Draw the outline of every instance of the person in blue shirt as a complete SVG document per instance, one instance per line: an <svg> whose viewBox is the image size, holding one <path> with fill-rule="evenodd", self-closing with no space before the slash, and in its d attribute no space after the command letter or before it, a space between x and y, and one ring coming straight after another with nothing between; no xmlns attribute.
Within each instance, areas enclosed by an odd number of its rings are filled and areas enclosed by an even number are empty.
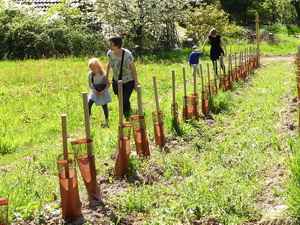
<svg viewBox="0 0 300 225"><path fill-rule="evenodd" d="M198 48L197 46L193 46L192 49L194 50L190 53L189 58L189 64L193 69L193 73L196 72L196 74L199 74L199 70L200 58L202 56L202 52L196 49Z"/></svg>

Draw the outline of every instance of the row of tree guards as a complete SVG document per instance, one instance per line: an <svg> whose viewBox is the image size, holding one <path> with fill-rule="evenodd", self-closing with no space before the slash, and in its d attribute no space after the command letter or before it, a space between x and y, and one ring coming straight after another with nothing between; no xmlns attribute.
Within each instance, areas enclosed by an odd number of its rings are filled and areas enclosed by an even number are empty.
<svg viewBox="0 0 300 225"><path fill-rule="evenodd" d="M65 221L72 221L82 219L81 204L78 188L78 183L76 169L78 167L86 188L90 205L92 207L102 204L101 191L96 179L96 174L95 157L93 151L93 141L91 138L90 120L88 110L87 92L82 94L84 113L85 137L80 139L70 141L72 150L69 154L68 147L67 117L65 114L61 115L62 136L63 144L63 154L58 157L57 163L58 167L61 198L62 215ZM188 96L187 89L186 71L183 67L183 77L184 91L182 115L183 121L196 120L206 116L210 113L210 99L221 90L226 91L231 90L234 82L241 80L246 80L249 75L259 66L259 54L256 54L255 49L248 49L242 54L241 52L239 63L235 54L235 65L233 62L234 57L229 55L228 68L228 74L223 73L219 75L215 74L212 79L210 75L209 65L207 65L207 81L203 73L202 66L193 72L193 93ZM119 80L118 85L119 120L117 154L115 165L114 174L116 178L121 178L127 174L129 161L131 150L131 132L133 129L133 133L137 155L141 158L145 158L150 157L150 148L143 107L141 86L138 85L137 90L138 114L132 115L129 122L125 122L123 114L123 82ZM157 78L153 76L153 86L156 109L152 114L154 131L155 144L163 150L166 143L166 138L164 128L164 115L160 108ZM175 128L180 126L178 107L176 100L176 75L174 71L172 73L172 102L171 109L173 124ZM201 107L197 86L197 79L198 75L201 79Z"/></svg>

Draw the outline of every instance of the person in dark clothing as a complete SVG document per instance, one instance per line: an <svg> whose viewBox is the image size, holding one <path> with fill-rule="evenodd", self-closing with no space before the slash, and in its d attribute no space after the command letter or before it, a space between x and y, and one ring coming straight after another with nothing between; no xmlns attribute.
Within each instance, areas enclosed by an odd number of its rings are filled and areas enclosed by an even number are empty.
<svg viewBox="0 0 300 225"><path fill-rule="evenodd" d="M133 91L137 86L138 84L136 68L134 63L134 59L132 53L128 50L122 47L123 42L121 37L114 37L109 40L110 42L110 49L107 54L109 61L107 68L107 78L109 79L110 70L112 70L113 76L112 83L114 94L118 96L118 80L123 80L123 102L124 116L128 120L131 113L131 109L130 98Z"/></svg>
<svg viewBox="0 0 300 225"><path fill-rule="evenodd" d="M225 66L223 61L223 57L225 54L225 53L222 47L222 43L221 36L217 33L216 29L212 29L209 34L208 38L208 42L211 46L210 53L210 58L212 61L215 74L218 75L218 60L220 60L220 66L224 73L225 73Z"/></svg>

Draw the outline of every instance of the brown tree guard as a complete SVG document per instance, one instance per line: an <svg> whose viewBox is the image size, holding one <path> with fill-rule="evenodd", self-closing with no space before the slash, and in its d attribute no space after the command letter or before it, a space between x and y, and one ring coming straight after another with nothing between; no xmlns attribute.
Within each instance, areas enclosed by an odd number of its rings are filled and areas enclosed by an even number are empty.
<svg viewBox="0 0 300 225"><path fill-rule="evenodd" d="M176 101L176 75L174 69L172 72L172 103L171 107L172 119L175 126L178 126L179 125L178 110L178 105Z"/></svg>
<svg viewBox="0 0 300 225"><path fill-rule="evenodd" d="M131 128L129 124L124 124L123 109L123 81L119 80L118 83L118 89L119 109L119 125L118 146L118 152L115 165L115 169L114 173L117 178L121 178L125 176L127 174L128 170L129 161L130 153L130 128ZM124 132L124 130L126 131L128 132Z"/></svg>
<svg viewBox="0 0 300 225"><path fill-rule="evenodd" d="M96 171L95 158L93 152L93 142L91 137L90 120L89 112L88 107L88 96L86 92L83 92L82 94L84 114L85 132L85 141L77 143L75 141L73 147L81 147L86 148L86 152L82 155L77 155L76 157L78 164L88 195L90 207L94 207L102 203L101 196L100 188L97 182L97 175Z"/></svg>
<svg viewBox="0 0 300 225"><path fill-rule="evenodd" d="M137 87L137 93L138 111L138 115L132 115L131 118L132 125L134 132L134 136L136 148L137 155L141 157L149 157L150 155L150 150L148 138L146 128L145 118L144 115L142 99L142 94L141 87L139 84Z"/></svg>
<svg viewBox="0 0 300 225"><path fill-rule="evenodd" d="M9 224L8 217L8 209L9 203L8 199L4 198L0 198L0 225L7 225Z"/></svg>
<svg viewBox="0 0 300 225"><path fill-rule="evenodd" d="M73 160L69 158L67 143L67 119L65 113L61 117L62 131L63 155L59 157L57 162L59 179L61 199L61 203L62 215L63 219L68 222L72 222L77 221L82 218L81 208L81 204L79 195L78 186L77 175L75 165Z"/></svg>
<svg viewBox="0 0 300 225"><path fill-rule="evenodd" d="M256 13L256 45L257 45L256 49L257 65L257 69L260 65L260 26L259 22L260 23L259 15L260 14Z"/></svg>
<svg viewBox="0 0 300 225"><path fill-rule="evenodd" d="M163 114L160 109L159 102L157 87L156 77L154 75L153 80L153 85L155 97L156 108L156 112L153 112L153 120L154 128L155 142L161 149L165 146L166 142L165 134L164 131Z"/></svg>

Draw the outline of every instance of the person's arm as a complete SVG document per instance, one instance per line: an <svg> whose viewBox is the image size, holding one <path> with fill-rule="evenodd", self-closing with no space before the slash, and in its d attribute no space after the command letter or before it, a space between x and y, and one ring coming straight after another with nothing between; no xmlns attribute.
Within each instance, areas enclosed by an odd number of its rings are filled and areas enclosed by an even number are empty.
<svg viewBox="0 0 300 225"><path fill-rule="evenodd" d="M104 89L108 89L110 87L110 83L107 77L108 76L105 76L106 88Z"/></svg>
<svg viewBox="0 0 300 225"><path fill-rule="evenodd" d="M106 71L106 76L108 81L109 79L109 78L111 67L111 63L109 62L111 62L110 58L110 54L111 54L109 50L107 54L108 60Z"/></svg>
<svg viewBox="0 0 300 225"><path fill-rule="evenodd" d="M109 79L109 78L111 67L110 63L108 63L107 66L106 73L106 77L108 81Z"/></svg>
<svg viewBox="0 0 300 225"><path fill-rule="evenodd" d="M204 52L205 45L208 43L209 45L211 42L210 37L210 33L211 33L210 31L204 42L202 46L201 51Z"/></svg>
<svg viewBox="0 0 300 225"><path fill-rule="evenodd" d="M88 75L88 85L91 90L94 90L94 88L92 84L92 81L91 76L93 75L89 74Z"/></svg>

